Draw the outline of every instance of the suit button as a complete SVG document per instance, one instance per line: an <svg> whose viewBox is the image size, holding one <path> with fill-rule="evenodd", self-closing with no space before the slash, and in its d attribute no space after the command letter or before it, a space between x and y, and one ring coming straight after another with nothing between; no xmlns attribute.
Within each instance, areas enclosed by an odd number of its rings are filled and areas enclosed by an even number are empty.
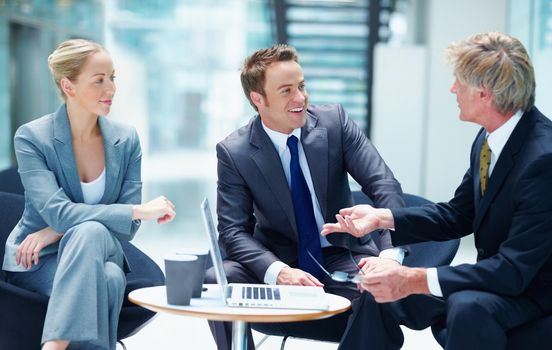
<svg viewBox="0 0 552 350"><path fill-rule="evenodd" d="M482 248L478 248L477 251L479 256L484 256L485 252L486 251Z"/></svg>

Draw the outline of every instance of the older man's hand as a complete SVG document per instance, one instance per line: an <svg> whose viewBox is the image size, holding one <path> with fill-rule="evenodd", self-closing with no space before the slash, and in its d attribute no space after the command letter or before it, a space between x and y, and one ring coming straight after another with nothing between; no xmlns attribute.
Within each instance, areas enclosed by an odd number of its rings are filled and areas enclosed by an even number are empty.
<svg viewBox="0 0 552 350"><path fill-rule="evenodd" d="M397 264L393 265L389 264L380 264L369 269L370 271L361 276L360 282L358 286L361 291L366 291L372 294L377 302L381 303L392 302L406 297L412 294L429 294L429 290L427 284L426 270L421 268L411 268L403 266Z"/></svg>
<svg viewBox="0 0 552 350"><path fill-rule="evenodd" d="M353 207L341 209L338 215L336 215L337 223L328 223L324 225L321 234L325 236L334 232L346 232L356 237L361 237L368 233L381 228L394 228L393 218L390 209L376 209L369 205L357 205Z"/></svg>
<svg viewBox="0 0 552 350"><path fill-rule="evenodd" d="M398 261L392 259L379 257L365 257L359 261L358 265L362 270L364 274L369 273L376 269L383 271L384 268L391 268L396 267L401 265Z"/></svg>

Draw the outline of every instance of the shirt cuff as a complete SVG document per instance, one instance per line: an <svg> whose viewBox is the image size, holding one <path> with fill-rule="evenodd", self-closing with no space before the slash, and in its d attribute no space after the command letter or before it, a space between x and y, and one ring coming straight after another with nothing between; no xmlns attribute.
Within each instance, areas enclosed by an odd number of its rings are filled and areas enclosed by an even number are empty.
<svg viewBox="0 0 552 350"><path fill-rule="evenodd" d="M288 267L288 265L280 261L275 261L270 265L265 273L264 279L264 283L271 285L275 285L277 281L277 278L280 272L284 267Z"/></svg>
<svg viewBox="0 0 552 350"><path fill-rule="evenodd" d="M392 248L386 249L380 252L379 256L380 258L384 258L391 259L396 261L400 264L402 264L405 255L405 251L403 248L395 247L396 248Z"/></svg>
<svg viewBox="0 0 552 350"><path fill-rule="evenodd" d="M443 295L438 278L438 275L437 268L427 268L426 272L427 280L428 287L431 294L438 297L442 297Z"/></svg>

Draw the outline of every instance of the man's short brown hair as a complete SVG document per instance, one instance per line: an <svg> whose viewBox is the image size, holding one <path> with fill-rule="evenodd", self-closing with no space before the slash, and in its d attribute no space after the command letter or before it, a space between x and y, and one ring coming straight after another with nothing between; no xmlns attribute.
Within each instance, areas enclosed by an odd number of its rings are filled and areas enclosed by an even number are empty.
<svg viewBox="0 0 552 350"><path fill-rule="evenodd" d="M246 97L255 110L257 110L257 108L250 97L250 92L254 91L266 97L266 94L264 88L266 72L267 67L274 62L291 61L298 62L298 57L296 51L293 47L283 44L278 44L268 48L262 49L257 51L250 56L246 58L242 67L240 77L242 87Z"/></svg>

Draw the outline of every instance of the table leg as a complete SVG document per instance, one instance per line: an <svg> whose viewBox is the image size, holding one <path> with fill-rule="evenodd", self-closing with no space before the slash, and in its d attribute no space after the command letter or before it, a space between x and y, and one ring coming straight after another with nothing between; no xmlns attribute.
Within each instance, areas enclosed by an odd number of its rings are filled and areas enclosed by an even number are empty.
<svg viewBox="0 0 552 350"><path fill-rule="evenodd" d="M238 320L233 322L232 333L232 350L247 350L247 322Z"/></svg>

